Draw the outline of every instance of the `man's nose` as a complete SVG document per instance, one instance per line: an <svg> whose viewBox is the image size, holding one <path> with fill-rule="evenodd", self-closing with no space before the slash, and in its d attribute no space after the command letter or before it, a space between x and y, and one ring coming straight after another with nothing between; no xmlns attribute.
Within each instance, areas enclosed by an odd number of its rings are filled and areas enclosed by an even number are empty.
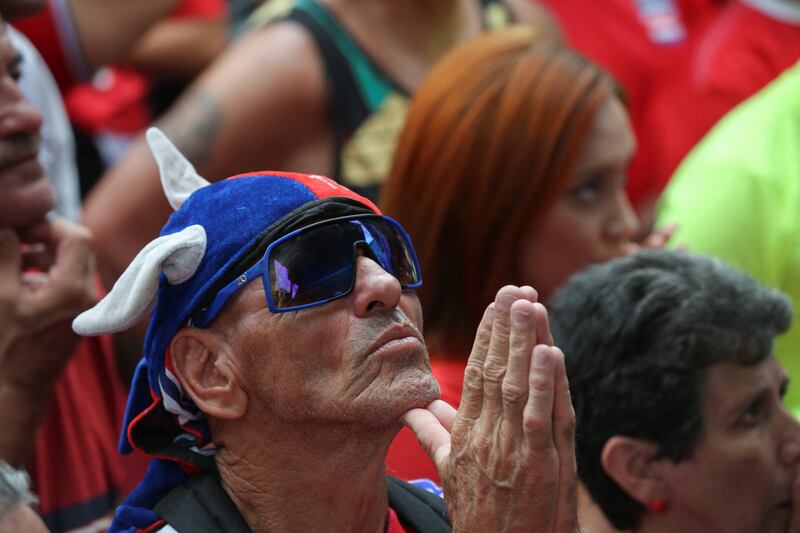
<svg viewBox="0 0 800 533"><path fill-rule="evenodd" d="M0 137L5 137L24 134L25 135L38 134L42 124L42 116L36 107L23 96L17 84L12 80L7 80L0 83Z"/></svg>
<svg viewBox="0 0 800 533"><path fill-rule="evenodd" d="M398 306L402 294L402 290L399 281L395 277L384 270L379 264L369 257L359 255L356 259L356 272L355 285L353 289L355 312L359 316L365 316L373 312L392 310Z"/></svg>

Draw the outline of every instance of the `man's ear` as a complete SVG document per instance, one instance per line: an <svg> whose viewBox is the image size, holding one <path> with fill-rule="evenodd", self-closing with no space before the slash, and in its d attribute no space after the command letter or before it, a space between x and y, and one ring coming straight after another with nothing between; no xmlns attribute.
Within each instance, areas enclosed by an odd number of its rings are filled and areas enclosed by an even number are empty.
<svg viewBox="0 0 800 533"><path fill-rule="evenodd" d="M645 506L655 501L660 500L668 502L670 494L668 481L663 477L660 465L664 459L656 459L657 445L643 440L625 436L616 435L612 437L605 443L601 455L601 463L608 476L613 480L632 498Z"/></svg>
<svg viewBox="0 0 800 533"><path fill-rule="evenodd" d="M222 342L221 338L210 330L190 327L185 327L178 331L170 343L170 355L173 369L186 394L190 396L201 411L215 418L231 420L241 418L246 412L248 398L238 378L227 344Z"/></svg>

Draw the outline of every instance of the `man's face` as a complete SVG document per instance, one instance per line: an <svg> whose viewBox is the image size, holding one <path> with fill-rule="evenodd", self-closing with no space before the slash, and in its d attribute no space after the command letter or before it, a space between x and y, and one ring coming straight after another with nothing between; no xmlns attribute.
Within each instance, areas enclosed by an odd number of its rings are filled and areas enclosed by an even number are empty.
<svg viewBox="0 0 800 533"><path fill-rule="evenodd" d="M680 515L684 526L680 530L689 532L762 533L785 533L790 515L790 489L798 464L798 445L800 441L800 425L781 402L788 382L785 372L773 356L758 365L746 366L732 362L717 363L709 370L702 407L705 432L694 454L688 459L675 464L672 474L670 508Z"/></svg>
<svg viewBox="0 0 800 533"><path fill-rule="evenodd" d="M24 228L40 222L52 207L53 200L50 186L37 159L38 149L38 136L42 118L38 111L22 96L18 84L20 57L10 42L5 24L0 18L0 226L10 226L16 228Z"/></svg>
<svg viewBox="0 0 800 533"><path fill-rule="evenodd" d="M399 282L368 257L358 257L355 286L349 295L323 305L295 312L273 314L267 309L261 281L253 282L240 292L217 319L213 327L223 334L237 361L239 378L249 397L266 416L283 418L290 421L332 424L358 424L371 427L397 425L399 416L410 408L425 406L439 396L438 386L431 374L427 351L422 341L422 314L418 298L413 291L401 291Z"/></svg>

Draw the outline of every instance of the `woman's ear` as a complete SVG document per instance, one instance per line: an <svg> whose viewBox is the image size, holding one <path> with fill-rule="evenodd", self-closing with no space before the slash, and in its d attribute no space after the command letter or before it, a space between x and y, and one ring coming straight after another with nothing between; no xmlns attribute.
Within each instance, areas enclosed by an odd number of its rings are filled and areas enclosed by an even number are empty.
<svg viewBox="0 0 800 533"><path fill-rule="evenodd" d="M241 418L246 412L248 398L237 376L231 354L226 343L222 342L218 335L210 330L190 327L185 327L178 331L170 343L170 355L173 369L184 391L194 402L201 411L215 418L231 420Z"/></svg>
<svg viewBox="0 0 800 533"><path fill-rule="evenodd" d="M657 444L630 437L617 435L610 438L604 445L601 455L601 463L607 475L619 485L629 496L643 505L648 506L657 501L669 502L669 484L662 474L662 469L658 467L664 460L657 457Z"/></svg>

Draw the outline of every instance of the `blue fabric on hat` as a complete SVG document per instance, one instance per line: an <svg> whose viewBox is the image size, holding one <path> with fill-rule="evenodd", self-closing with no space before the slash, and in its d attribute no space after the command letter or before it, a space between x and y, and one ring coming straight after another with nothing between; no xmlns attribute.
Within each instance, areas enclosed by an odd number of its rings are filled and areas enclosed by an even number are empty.
<svg viewBox="0 0 800 533"><path fill-rule="evenodd" d="M200 189L190 196L181 209L172 214L160 235L172 234L197 223L205 228L207 236L206 253L195 275L186 282L173 286L162 279L159 289L157 304L152 315L145 342L144 356L147 361L150 383L155 384L164 367L164 354L172 337L186 322L189 316L218 277L245 252L263 230L298 207L318 199L306 185L287 177L271 175L252 175L225 180Z"/></svg>

